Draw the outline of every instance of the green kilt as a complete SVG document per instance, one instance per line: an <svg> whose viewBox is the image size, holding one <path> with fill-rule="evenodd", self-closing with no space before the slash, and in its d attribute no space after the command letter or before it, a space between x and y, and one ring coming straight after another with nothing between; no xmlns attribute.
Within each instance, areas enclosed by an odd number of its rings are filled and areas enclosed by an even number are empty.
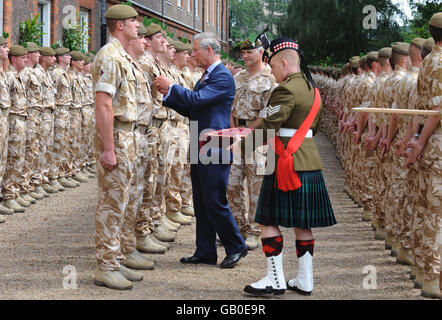
<svg viewBox="0 0 442 320"><path fill-rule="evenodd" d="M333 211L321 169L317 171L301 171L297 172L302 185L299 189L292 191L285 192L277 189L275 186L276 173L271 174L264 177L262 184L255 218L255 222L267 226L282 226L288 228L294 228L307 229L331 226L337 224Z"/></svg>

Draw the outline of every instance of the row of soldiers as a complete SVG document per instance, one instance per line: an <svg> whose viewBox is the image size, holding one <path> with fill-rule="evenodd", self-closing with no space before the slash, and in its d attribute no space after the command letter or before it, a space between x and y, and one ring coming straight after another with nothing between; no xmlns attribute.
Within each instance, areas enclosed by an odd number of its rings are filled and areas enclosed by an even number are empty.
<svg viewBox="0 0 442 320"><path fill-rule="evenodd" d="M94 124L94 114L91 73L91 56L87 56L77 51L70 52L65 48L53 49L49 47L40 47L32 42L28 42L26 48L20 45L13 45L9 48L6 38L0 37L0 44L0 169L0 189L1 193L0 214L9 215L15 212L23 212L35 202L67 188L75 188L95 175L96 170L93 155L92 143L90 138ZM5 71L2 66L9 64L9 68ZM0 222L5 222L4 217L0 216Z"/></svg>
<svg viewBox="0 0 442 320"><path fill-rule="evenodd" d="M442 219L442 134L440 115L426 116L421 114L407 115L403 113L396 114L368 112L360 113L352 111L352 107L423 110L439 110L442 105L442 13L436 13L430 21L430 33L432 37L428 39L416 38L410 43L398 42L389 47L371 52L361 58L353 56L342 69L312 67L326 107L324 113L323 129L331 138L345 172L345 191L363 207L362 220L372 221L376 239L385 241L385 246L398 263L411 266L411 278L425 297L441 297L440 282L440 258Z"/></svg>

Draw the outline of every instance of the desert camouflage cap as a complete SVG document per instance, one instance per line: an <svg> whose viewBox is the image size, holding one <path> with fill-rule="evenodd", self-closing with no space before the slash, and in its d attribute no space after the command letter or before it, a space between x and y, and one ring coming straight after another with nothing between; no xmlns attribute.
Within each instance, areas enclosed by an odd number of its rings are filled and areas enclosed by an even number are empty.
<svg viewBox="0 0 442 320"><path fill-rule="evenodd" d="M392 48L390 47L385 47L379 50L379 58L390 58L392 55Z"/></svg>
<svg viewBox="0 0 442 320"><path fill-rule="evenodd" d="M167 43L168 41L169 46L172 45L173 46L175 42L176 41L169 37L166 37Z"/></svg>
<svg viewBox="0 0 442 320"><path fill-rule="evenodd" d="M84 60L84 64L86 65L92 62L90 57L86 56L85 56Z"/></svg>
<svg viewBox="0 0 442 320"><path fill-rule="evenodd" d="M379 52L377 51L371 51L373 52L369 52L367 55L368 59L374 61L378 61L379 59Z"/></svg>
<svg viewBox="0 0 442 320"><path fill-rule="evenodd" d="M36 43L32 42L26 42L26 48L29 54L30 53L35 52L40 50L40 48Z"/></svg>
<svg viewBox="0 0 442 320"><path fill-rule="evenodd" d="M0 45L8 44L8 43L7 39L2 36L0 36Z"/></svg>
<svg viewBox="0 0 442 320"><path fill-rule="evenodd" d="M68 53L71 51L67 48L63 47L59 48L58 47L55 51L55 55L63 55Z"/></svg>
<svg viewBox="0 0 442 320"><path fill-rule="evenodd" d="M442 12L437 12L439 13L434 14L430 20L429 25L440 29L442 29Z"/></svg>
<svg viewBox="0 0 442 320"><path fill-rule="evenodd" d="M180 41L175 41L174 43L174 47L177 53L178 52L183 52L188 50L188 45Z"/></svg>
<svg viewBox="0 0 442 320"><path fill-rule="evenodd" d="M425 41L425 39L423 38L417 38L413 39L411 43L415 46L419 48L420 49L421 49Z"/></svg>
<svg viewBox="0 0 442 320"><path fill-rule="evenodd" d="M145 36L147 32L147 28L143 25L145 24L140 23L139 27L138 28L138 34L139 36L143 35Z"/></svg>
<svg viewBox="0 0 442 320"><path fill-rule="evenodd" d="M408 55L409 46L411 46L407 43L403 42L397 42L393 45L392 50L395 52L404 55Z"/></svg>
<svg viewBox="0 0 442 320"><path fill-rule="evenodd" d="M55 50L54 50L50 47L41 47L39 51L42 56L55 56Z"/></svg>
<svg viewBox="0 0 442 320"><path fill-rule="evenodd" d="M12 45L9 50L9 54L13 56L22 56L27 54L28 53L27 49L20 45Z"/></svg>
<svg viewBox="0 0 442 320"><path fill-rule="evenodd" d="M126 5L118 4L112 6L108 8L105 14L105 18L122 20L132 18L138 16L138 14L136 10L130 6Z"/></svg>
<svg viewBox="0 0 442 320"><path fill-rule="evenodd" d="M160 33L162 30L161 26L157 24L153 23L147 27L147 29L146 36L150 36L156 34L156 33Z"/></svg>
<svg viewBox="0 0 442 320"><path fill-rule="evenodd" d="M427 39L426 40L423 45L423 47L430 51L432 51L433 47L435 46L435 42L433 38L431 37Z"/></svg>

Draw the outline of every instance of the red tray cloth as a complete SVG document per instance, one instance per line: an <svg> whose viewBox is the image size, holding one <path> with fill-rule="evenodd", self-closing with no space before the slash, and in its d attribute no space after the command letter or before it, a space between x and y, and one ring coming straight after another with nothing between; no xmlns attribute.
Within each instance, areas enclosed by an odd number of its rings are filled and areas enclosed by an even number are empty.
<svg viewBox="0 0 442 320"><path fill-rule="evenodd" d="M242 139L246 137L250 133L254 130L253 129L247 128L231 128L227 129L205 132L202 136L200 143L200 147L210 142L210 147L217 147L221 148L224 146L229 146L235 142L238 137Z"/></svg>

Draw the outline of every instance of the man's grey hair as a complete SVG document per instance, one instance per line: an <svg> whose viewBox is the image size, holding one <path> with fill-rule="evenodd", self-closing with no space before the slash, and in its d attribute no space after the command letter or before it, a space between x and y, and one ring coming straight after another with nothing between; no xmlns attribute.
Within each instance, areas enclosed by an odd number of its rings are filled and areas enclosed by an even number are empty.
<svg viewBox="0 0 442 320"><path fill-rule="evenodd" d="M219 56L221 53L221 46L219 42L216 38L216 35L212 33L208 32L204 32L199 34L194 37L194 41L196 40L200 40L200 48L206 49L210 46L213 50L214 54Z"/></svg>

